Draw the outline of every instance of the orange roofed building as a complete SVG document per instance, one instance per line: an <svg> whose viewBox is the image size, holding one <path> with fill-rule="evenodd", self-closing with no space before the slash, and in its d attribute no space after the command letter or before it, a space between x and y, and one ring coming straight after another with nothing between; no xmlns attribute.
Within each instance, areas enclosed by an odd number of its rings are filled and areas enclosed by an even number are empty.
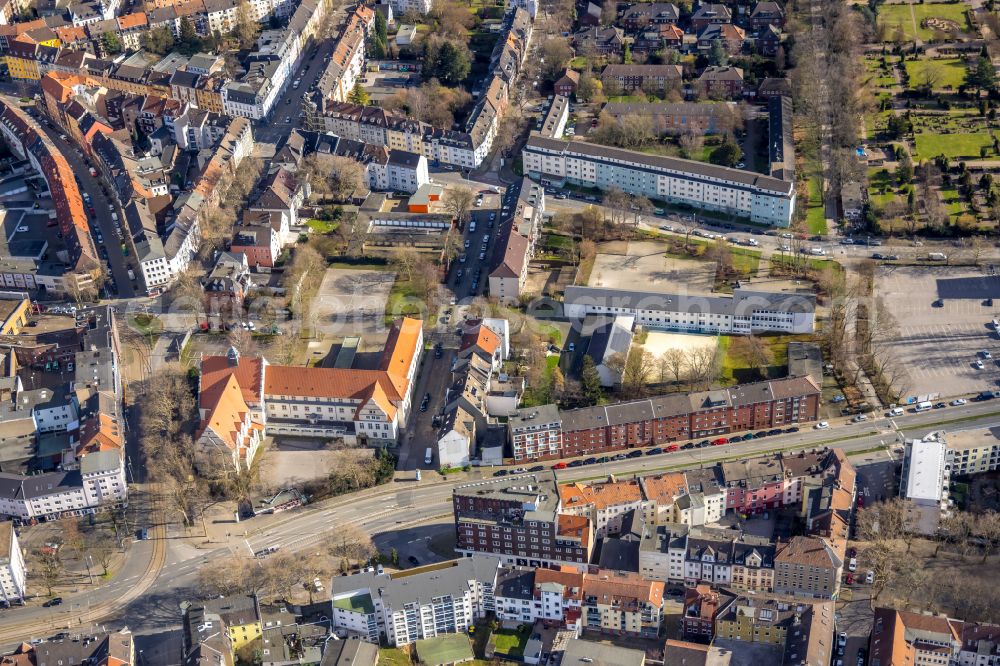
<svg viewBox="0 0 1000 666"><path fill-rule="evenodd" d="M239 410L245 410L249 421L268 434L331 438L337 437L378 446L395 443L412 405L412 388L423 345L422 321L404 317L392 327L377 369L303 367L272 365L262 358L240 358L233 349L228 356L211 356L202 358L201 394L203 429L212 425L205 420L221 397L225 396L226 417L219 427L226 427ZM253 436L249 429L245 436Z"/></svg>
<svg viewBox="0 0 1000 666"><path fill-rule="evenodd" d="M526 623L531 623L539 619L548 624L554 624L579 633L581 629L623 635L643 636L649 638L657 638L663 615L665 582L645 579L640 574L598 569L592 573L583 573L572 567L563 566L556 568L537 568L532 574L524 569L515 569L499 582L495 594L498 619ZM530 587L525 577L532 578Z"/></svg>

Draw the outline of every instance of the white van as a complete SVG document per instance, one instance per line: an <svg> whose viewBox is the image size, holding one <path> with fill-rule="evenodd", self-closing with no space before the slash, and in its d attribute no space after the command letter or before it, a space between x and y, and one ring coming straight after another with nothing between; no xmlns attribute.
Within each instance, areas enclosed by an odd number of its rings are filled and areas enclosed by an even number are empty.
<svg viewBox="0 0 1000 666"><path fill-rule="evenodd" d="M899 416L904 414L904 409L900 407L897 407L890 409L887 415L891 417Z"/></svg>
<svg viewBox="0 0 1000 666"><path fill-rule="evenodd" d="M932 403L929 401L924 401L917 404L915 408L915 412L920 412L927 411L932 409Z"/></svg>
<svg viewBox="0 0 1000 666"><path fill-rule="evenodd" d="M994 330L1000 332L1000 320L994 318L991 323Z"/></svg>
<svg viewBox="0 0 1000 666"><path fill-rule="evenodd" d="M433 451L431 447L427 447L424 460L425 464L430 465L433 463Z"/></svg>

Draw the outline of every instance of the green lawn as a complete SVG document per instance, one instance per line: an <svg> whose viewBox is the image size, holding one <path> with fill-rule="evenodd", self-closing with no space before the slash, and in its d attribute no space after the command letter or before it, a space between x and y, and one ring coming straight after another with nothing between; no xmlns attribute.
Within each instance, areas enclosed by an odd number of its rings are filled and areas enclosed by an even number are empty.
<svg viewBox="0 0 1000 666"><path fill-rule="evenodd" d="M384 648L379 648L378 663L382 666L410 666L412 662L408 655L398 648Z"/></svg>
<svg viewBox="0 0 1000 666"><path fill-rule="evenodd" d="M945 134L925 132L915 134L915 150L914 161L929 160L942 154L949 158L965 158L980 159L980 147L992 148L993 138L989 132L982 131L958 134Z"/></svg>
<svg viewBox="0 0 1000 666"><path fill-rule="evenodd" d="M757 250L752 250L740 247L734 247L730 249L733 261L733 265L736 270L744 272L750 276L755 276L758 272L761 255L761 252Z"/></svg>
<svg viewBox="0 0 1000 666"><path fill-rule="evenodd" d="M581 71L585 69L587 65L587 59L582 56L578 56L570 60L567 66L572 69L577 69L575 70Z"/></svg>
<svg viewBox="0 0 1000 666"><path fill-rule="evenodd" d="M650 100L644 95L619 95L617 96L610 96L607 98L608 102L627 103L645 103Z"/></svg>
<svg viewBox="0 0 1000 666"><path fill-rule="evenodd" d="M865 58L866 71L871 82L877 87L891 87L897 84L896 79L892 72L894 65L899 59L893 56L887 56L886 61L890 67L887 71L881 67L881 58Z"/></svg>
<svg viewBox="0 0 1000 666"><path fill-rule="evenodd" d="M964 83L967 68L961 59L923 59L916 61L906 61L905 66L909 79L909 88L916 88L924 85L928 82L926 77L930 75L933 89L951 88L956 89Z"/></svg>
<svg viewBox="0 0 1000 666"><path fill-rule="evenodd" d="M806 222L808 230L812 234L825 234L827 230L825 215L825 208L823 200L822 181L819 176L812 176L809 181L809 201L807 205L806 216Z"/></svg>
<svg viewBox="0 0 1000 666"><path fill-rule="evenodd" d="M903 4L884 4L880 6L878 20L883 25L887 27L885 40L890 41L895 39L896 27L901 26L905 41L917 38L923 41L929 41L934 38L935 30L921 25L923 20L929 18L937 18L951 20L958 24L960 30L964 31L968 29L968 23L966 14L967 6L963 1L956 3L935 3L915 4L911 5Z"/></svg>
<svg viewBox="0 0 1000 666"><path fill-rule="evenodd" d="M504 629L500 629L493 634L493 638L496 653L507 655L511 657L519 657L523 655L525 645L530 635L531 627L523 627L516 631Z"/></svg>
<svg viewBox="0 0 1000 666"><path fill-rule="evenodd" d="M323 234L331 232L338 227L337 223L315 219L309 219L306 223L308 227L317 233L321 233Z"/></svg>
<svg viewBox="0 0 1000 666"><path fill-rule="evenodd" d="M955 223L958 217L968 212L967 203L959 194L954 186L947 188L942 188L940 192L942 201L948 213L950 222Z"/></svg>

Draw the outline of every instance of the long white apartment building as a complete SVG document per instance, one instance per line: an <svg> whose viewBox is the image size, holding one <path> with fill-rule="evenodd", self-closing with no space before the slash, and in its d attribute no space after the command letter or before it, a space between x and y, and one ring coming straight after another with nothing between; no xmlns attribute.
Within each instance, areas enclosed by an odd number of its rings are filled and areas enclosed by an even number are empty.
<svg viewBox="0 0 1000 666"><path fill-rule="evenodd" d="M815 325L815 296L809 294L754 291L738 288L729 296L690 294L676 294L581 286L568 286L565 291L564 314L569 320L581 320L590 314L635 316L635 324L647 328L691 332L747 335L761 332L812 333Z"/></svg>
<svg viewBox="0 0 1000 666"><path fill-rule="evenodd" d="M747 218L753 222L789 228L793 216L796 196L793 183L748 171L677 158L653 155L578 141L568 141L531 134L523 151L524 170L529 176L546 184L561 186L566 183L603 190L618 189L628 193L676 204L685 204L700 209L720 211Z"/></svg>
<svg viewBox="0 0 1000 666"><path fill-rule="evenodd" d="M26 575L24 559L12 521L0 522L0 604L9 606L15 603L22 603L25 597Z"/></svg>
<svg viewBox="0 0 1000 666"><path fill-rule="evenodd" d="M389 645L400 646L445 634L465 632L480 618L495 610L494 595L500 563L495 556L478 556L455 560L451 567L411 572L385 573L365 572L349 576L336 576L332 579L331 590L333 611L332 628L342 630L376 644L384 639Z"/></svg>

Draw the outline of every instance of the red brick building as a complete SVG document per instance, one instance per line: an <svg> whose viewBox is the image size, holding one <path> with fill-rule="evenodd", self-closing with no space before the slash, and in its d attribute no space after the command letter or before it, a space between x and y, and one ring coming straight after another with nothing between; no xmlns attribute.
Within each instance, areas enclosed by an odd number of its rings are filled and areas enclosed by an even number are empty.
<svg viewBox="0 0 1000 666"><path fill-rule="evenodd" d="M508 426L515 461L555 459L631 448L661 445L681 440L722 436L729 433L772 428L813 421L818 418L820 388L810 377L790 377L782 379L690 394L670 394L642 400L558 412L558 418L553 417L554 407L543 410L548 418L538 419L539 408L522 409L510 418Z"/></svg>
<svg viewBox="0 0 1000 666"><path fill-rule="evenodd" d="M590 559L594 543L593 527L588 517L561 513L561 500L554 473L543 473L491 480L460 486L453 491L453 506L457 537L455 550L469 556L478 553L498 555L507 564L536 567L568 564L586 567Z"/></svg>

